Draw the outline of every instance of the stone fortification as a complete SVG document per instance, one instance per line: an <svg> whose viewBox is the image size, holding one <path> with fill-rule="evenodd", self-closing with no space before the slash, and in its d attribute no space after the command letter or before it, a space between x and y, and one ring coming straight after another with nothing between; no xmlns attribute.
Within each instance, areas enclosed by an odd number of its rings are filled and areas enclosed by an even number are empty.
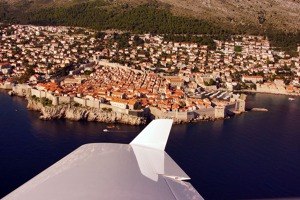
<svg viewBox="0 0 300 200"><path fill-rule="evenodd" d="M77 121L81 120L111 123L121 123L135 125L145 124L147 120L162 118L172 118L176 124L191 122L223 119L233 115L236 113L241 113L245 111L245 101L246 97L238 95L234 95L230 100L230 104L204 108L187 111L167 111L151 106L142 110L133 110L121 108L105 103L100 100L93 99L93 100L67 96L56 96L52 93L32 88L25 84L23 85L18 85L12 88L12 95L26 96L28 100L28 109L39 111L41 112L41 119L47 120L64 118ZM44 103L40 102L44 101Z"/></svg>
<svg viewBox="0 0 300 200"><path fill-rule="evenodd" d="M134 125L140 125L146 123L146 118L134 116L122 113L111 111L104 111L99 109L87 107L76 107L68 105L47 106L43 106L43 104L37 101L28 98L28 104L27 108L30 110L39 111L41 114L40 118L44 120L57 119L65 118L66 119L77 121L81 120L94 121L109 123L120 123Z"/></svg>

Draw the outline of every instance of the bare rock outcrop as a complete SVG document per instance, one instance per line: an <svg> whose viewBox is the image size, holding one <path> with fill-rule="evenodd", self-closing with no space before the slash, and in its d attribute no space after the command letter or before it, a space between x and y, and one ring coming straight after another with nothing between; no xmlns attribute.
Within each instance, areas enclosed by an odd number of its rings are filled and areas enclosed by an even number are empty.
<svg viewBox="0 0 300 200"><path fill-rule="evenodd" d="M279 29L286 31L290 31L294 32L299 30L300 22L300 0L287 0L283 1L277 0L263 0L259 1L241 0L203 0L199 1L193 0L187 0L183 1L179 0L157 0L160 2L170 5L174 14L184 16L189 15L197 18L219 23L222 23L229 27L241 25L248 25L263 28L261 27Z"/></svg>
<svg viewBox="0 0 300 200"><path fill-rule="evenodd" d="M84 107L76 107L68 105L48 106L44 106L39 102L29 99L27 107L30 110L39 111L41 114L40 119L44 120L59 119L63 118L75 121L83 120L90 121L94 121L110 123L120 123L134 125L146 124L146 117L138 117L126 114L114 112L109 112L94 108Z"/></svg>

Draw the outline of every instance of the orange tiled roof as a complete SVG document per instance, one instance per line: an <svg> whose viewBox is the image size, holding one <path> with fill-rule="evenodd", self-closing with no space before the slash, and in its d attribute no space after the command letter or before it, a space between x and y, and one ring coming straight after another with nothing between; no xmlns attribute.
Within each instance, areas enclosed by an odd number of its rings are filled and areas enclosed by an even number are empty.
<svg viewBox="0 0 300 200"><path fill-rule="evenodd" d="M125 104L126 102L126 105L128 101L123 99L117 98L112 98L111 101L112 102L124 103Z"/></svg>
<svg viewBox="0 0 300 200"><path fill-rule="evenodd" d="M4 66L9 64L9 62L2 62L4 63L0 63L0 66Z"/></svg>
<svg viewBox="0 0 300 200"><path fill-rule="evenodd" d="M248 78L264 78L261 76L255 76L243 75L243 77Z"/></svg>

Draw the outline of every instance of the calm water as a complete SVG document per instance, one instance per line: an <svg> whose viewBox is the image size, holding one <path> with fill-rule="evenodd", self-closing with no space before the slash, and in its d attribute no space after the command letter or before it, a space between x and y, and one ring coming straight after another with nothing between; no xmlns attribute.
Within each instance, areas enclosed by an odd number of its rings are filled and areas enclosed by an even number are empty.
<svg viewBox="0 0 300 200"><path fill-rule="evenodd" d="M249 106L269 108L269 112L249 112L233 118L229 120L173 126L169 141L166 148L168 153L192 179L191 183L205 199L235 199L300 197L300 99L298 98L294 101L288 101L288 97L282 96L257 94L248 96L247 102ZM83 122L74 122L65 120L45 121L38 120L39 114L26 109L26 101L18 97L10 97L0 90L0 198L13 190L84 143L102 142L129 143L144 127L119 125L120 130L110 133L103 133L102 130L108 125L103 123Z"/></svg>

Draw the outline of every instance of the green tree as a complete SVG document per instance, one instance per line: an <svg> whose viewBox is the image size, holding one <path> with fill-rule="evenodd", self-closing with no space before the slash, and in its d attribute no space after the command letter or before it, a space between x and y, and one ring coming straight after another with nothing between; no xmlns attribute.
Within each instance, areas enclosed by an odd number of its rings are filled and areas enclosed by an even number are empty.
<svg viewBox="0 0 300 200"><path fill-rule="evenodd" d="M235 46L234 51L238 53L242 52L242 46Z"/></svg>

